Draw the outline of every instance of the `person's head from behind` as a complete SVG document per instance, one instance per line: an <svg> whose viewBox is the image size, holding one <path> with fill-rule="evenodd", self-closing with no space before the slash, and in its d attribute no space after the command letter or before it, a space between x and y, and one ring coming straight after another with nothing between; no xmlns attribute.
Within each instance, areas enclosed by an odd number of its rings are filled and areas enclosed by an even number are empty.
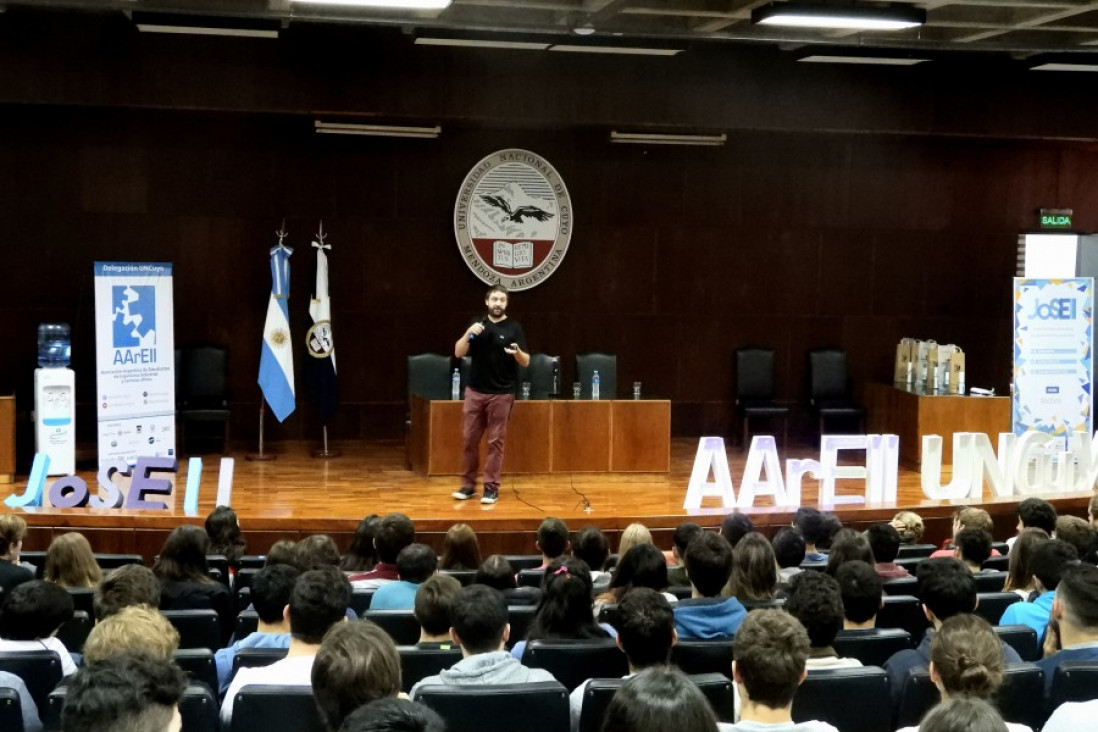
<svg viewBox="0 0 1098 732"><path fill-rule="evenodd" d="M931 642L931 655L930 676L945 698L964 696L989 699L1002 685L1005 661L1001 642L989 623L981 617L973 614L960 614L946 620L936 632Z"/></svg>
<svg viewBox="0 0 1098 732"><path fill-rule="evenodd" d="M101 582L103 575L96 561L90 544L83 534L72 532L55 537L51 543L47 552L44 573L44 578L48 581L63 587L82 588L94 587Z"/></svg>
<svg viewBox="0 0 1098 732"><path fill-rule="evenodd" d="M624 529L619 542L618 551L619 557L625 555L631 548L644 544L650 544L654 545L650 530L642 524L638 523L632 523Z"/></svg>
<svg viewBox="0 0 1098 732"><path fill-rule="evenodd" d="M291 594L288 607L290 631L294 640L310 645L318 645L331 626L344 619L351 597L351 587L343 573L333 567L304 572L298 577Z"/></svg>
<svg viewBox="0 0 1098 732"><path fill-rule="evenodd" d="M994 706L985 700L967 697L958 697L942 703L932 708L921 721L918 728L919 732L1007 732L1008 729L999 712Z"/></svg>
<svg viewBox="0 0 1098 732"><path fill-rule="evenodd" d="M179 645L180 635L173 625L157 610L143 605L126 607L94 626L88 636L83 649L84 663L94 663L120 653L127 653L147 656L160 660L170 662Z"/></svg>
<svg viewBox="0 0 1098 732"><path fill-rule="evenodd" d="M116 613L124 607L135 605L144 605L154 608L159 607L161 591L159 581L151 570L139 564L128 564L113 570L107 574L95 592L93 599L93 608L96 619L100 621Z"/></svg>
<svg viewBox="0 0 1098 732"><path fill-rule="evenodd" d="M402 513L390 513L381 518L377 526L374 542L379 562L394 565L397 556L401 550L415 541L415 528L411 519Z"/></svg>
<svg viewBox="0 0 1098 732"><path fill-rule="evenodd" d="M514 569L505 556L497 554L488 557L477 570L473 583L487 586L502 591L516 588L517 584Z"/></svg>
<svg viewBox="0 0 1098 732"><path fill-rule="evenodd" d="M205 530L210 540L211 553L225 555L232 562L238 560L243 551L244 544L237 514L230 506L217 506L207 517L205 521Z"/></svg>
<svg viewBox="0 0 1098 732"><path fill-rule="evenodd" d="M796 618L782 609L764 609L749 612L733 639L733 680L738 686L745 705L760 705L772 710L785 709L791 707L796 690L805 677L807 660L810 650L810 642L806 630Z"/></svg>
<svg viewBox="0 0 1098 732"><path fill-rule="evenodd" d="M701 526L693 522L683 522L677 526L672 535L673 547L673 553L675 557L680 563L683 561L687 547L692 539L704 531Z"/></svg>
<svg viewBox="0 0 1098 732"><path fill-rule="evenodd" d="M1056 510L1048 501L1034 497L1024 499L1015 507L1018 518L1017 530L1020 532L1023 528L1034 527L1043 529L1051 536L1055 531L1057 516Z"/></svg>
<svg viewBox="0 0 1098 732"><path fill-rule="evenodd" d="M1078 556L1074 547L1065 542L1054 539L1041 545L1035 552L1031 562L1031 569L1037 588L1044 592L1056 591L1063 572L1068 566L1078 561Z"/></svg>
<svg viewBox="0 0 1098 732"><path fill-rule="evenodd" d="M301 540L294 546L294 564L302 572L330 567L338 567L341 559L338 549L334 541L330 536L322 534L314 534Z"/></svg>
<svg viewBox="0 0 1098 732"><path fill-rule="evenodd" d="M464 656L477 655L501 650L508 638L509 630L507 605L501 593L493 588L478 583L460 588L450 607L451 640L460 645Z"/></svg>
<svg viewBox="0 0 1098 732"><path fill-rule="evenodd" d="M648 588L637 587L628 591L618 604L616 618L618 634L617 643L626 655L630 667L633 672L644 668L669 664L671 649L677 638L671 605L660 593Z"/></svg>
<svg viewBox="0 0 1098 732"><path fill-rule="evenodd" d="M599 528L588 526L579 531L572 542L572 555L585 562L593 572L604 570L610 554L610 545L606 536Z"/></svg>
<svg viewBox="0 0 1098 732"><path fill-rule="evenodd" d="M638 544L620 557L609 586L619 596L632 587L645 587L660 591L667 589L668 581L666 561L659 549L650 544Z"/></svg>
<svg viewBox="0 0 1098 732"><path fill-rule="evenodd" d="M911 511L900 511L893 518L890 523L898 532L902 544L907 545L919 544L922 539L925 530L925 526L922 517L916 513Z"/></svg>
<svg viewBox="0 0 1098 732"><path fill-rule="evenodd" d="M798 529L804 538L808 548L812 550L816 549L817 544L822 544L828 541L832 534L832 526L828 516L817 509L809 507L801 507L796 511L793 521L793 526Z"/></svg>
<svg viewBox="0 0 1098 732"><path fill-rule="evenodd" d="M545 571L540 598L528 631L527 639L565 639L595 637L604 637L605 633L595 623L592 613L592 583L586 563L572 557L563 557L553 561Z"/></svg>
<svg viewBox="0 0 1098 732"><path fill-rule="evenodd" d="M687 574L694 589L701 597L717 597L730 578L733 564L733 550L730 544L720 535L708 532L704 532L691 541L684 558Z"/></svg>
<svg viewBox="0 0 1098 732"><path fill-rule="evenodd" d="M991 556L992 546L992 538L990 534L981 529L966 528L956 533L954 537L954 556L959 559L974 572L978 572L984 562Z"/></svg>
<svg viewBox="0 0 1098 732"><path fill-rule="evenodd" d="M193 525L181 525L172 530L165 542L153 566L153 572L162 581L192 582L206 584L214 582L208 575L207 555L209 550L209 538L203 529Z"/></svg>
<svg viewBox="0 0 1098 732"><path fill-rule="evenodd" d="M856 560L871 564L875 564L877 560L866 537L862 534L851 529L844 528L839 530L834 537L829 551L826 572L833 577L839 567L846 562Z"/></svg>
<svg viewBox="0 0 1098 732"><path fill-rule="evenodd" d="M1008 575L1004 586L1004 590L1029 590L1033 588L1033 576L1031 568L1032 558L1039 546L1050 540L1049 534L1042 529L1036 528L1026 528L1019 533L1009 553L1008 568Z"/></svg>
<svg viewBox="0 0 1098 732"><path fill-rule="evenodd" d="M345 571L367 571L372 570L377 561L377 554L374 545L376 530L380 518L376 513L362 519L356 529L350 546L340 561L340 568Z"/></svg>
<svg viewBox="0 0 1098 732"><path fill-rule="evenodd" d="M1092 553L1095 542L1095 531L1087 521L1076 516L1058 516L1056 524L1055 538L1070 544L1075 548L1079 557L1083 558Z"/></svg>
<svg viewBox="0 0 1098 732"><path fill-rule="evenodd" d="M288 539L283 539L275 542L271 545L265 558L265 566L271 566L279 564L284 564L291 565L296 567L296 542Z"/></svg>
<svg viewBox="0 0 1098 732"><path fill-rule="evenodd" d="M414 614L421 627L421 640L446 640L450 626L450 609L461 588L460 582L450 575L437 574L423 581L417 589L414 601Z"/></svg>
<svg viewBox="0 0 1098 732"><path fill-rule="evenodd" d="M22 517L15 514L0 515L0 557L7 558L13 557L19 554L23 540L27 531L27 523Z"/></svg>
<svg viewBox="0 0 1098 732"><path fill-rule="evenodd" d="M62 732L178 732L182 727L178 706L187 684L187 676L171 661L138 654L121 653L86 665L74 676L69 684L61 717Z"/></svg>
<svg viewBox="0 0 1098 732"><path fill-rule="evenodd" d="M604 716L601 732L664 732L668 730L679 732L714 732L717 728L716 718L703 693L688 677L676 669L653 667L632 677L616 692Z"/></svg>
<svg viewBox="0 0 1098 732"><path fill-rule="evenodd" d="M460 523L452 525L444 537L442 550L439 563L439 568L453 570L476 570L481 563L481 556L477 536L474 530L467 524Z"/></svg>
<svg viewBox="0 0 1098 732"><path fill-rule="evenodd" d="M9 592L0 606L0 638L19 641L40 640L51 636L74 615L74 602L72 596L61 587L44 581L32 580L18 585Z"/></svg>
<svg viewBox="0 0 1098 732"><path fill-rule="evenodd" d="M381 699L362 706L347 717L338 732L445 732L445 723L439 715L427 706L403 699Z"/></svg>
<svg viewBox="0 0 1098 732"><path fill-rule="evenodd" d="M771 599L777 587L778 581L778 567L773 549L766 537L757 532L751 532L740 539L733 549L733 571L731 575L731 586L736 597L742 601L758 601Z"/></svg>
<svg viewBox="0 0 1098 732"><path fill-rule="evenodd" d="M299 569L290 565L275 565L265 567L254 575L251 586L251 598L260 622L269 625L279 625L283 623L285 610L290 602L294 587L300 575Z"/></svg>
<svg viewBox="0 0 1098 732"><path fill-rule="evenodd" d="M393 640L377 625L367 620L335 624L325 635L312 665L311 679L314 698L322 720L330 730L337 730L352 712L363 705L379 699L394 698L401 692L401 667L399 654Z"/></svg>
<svg viewBox="0 0 1098 732"><path fill-rule="evenodd" d="M958 614L974 612L977 604L977 589L971 572L963 563L953 558L940 558L923 560L917 567L917 595L929 620L935 625Z"/></svg>
<svg viewBox="0 0 1098 732"><path fill-rule="evenodd" d="M401 550L397 557L396 564L400 580L419 585L438 570L438 558L433 549L425 544L413 543Z"/></svg>
<svg viewBox="0 0 1098 732"><path fill-rule="evenodd" d="M840 587L835 578L823 572L807 571L798 574L791 579L785 606L785 610L799 621L804 626L813 648L825 648L830 646L843 626L844 614Z"/></svg>
<svg viewBox="0 0 1098 732"><path fill-rule="evenodd" d="M953 527L954 536L963 529L973 529L984 530L991 536L994 531L994 525L990 515L986 510L976 507L961 507L955 513Z"/></svg>
<svg viewBox="0 0 1098 732"><path fill-rule="evenodd" d="M897 557L901 543L900 534L892 524L875 524L865 531L865 536L877 563L893 563Z"/></svg>
<svg viewBox="0 0 1098 732"><path fill-rule="evenodd" d="M544 558L551 560L561 556L570 548L570 532L565 522L558 518L547 517L540 525L537 531L536 545Z"/></svg>
<svg viewBox="0 0 1098 732"><path fill-rule="evenodd" d="M726 539L733 548L737 546L741 539L754 531L754 526L752 521L746 514L738 513L729 513L722 521L720 529L720 535Z"/></svg>
<svg viewBox="0 0 1098 732"><path fill-rule="evenodd" d="M883 603L883 582L873 567L867 563L857 560L844 563L837 571L835 577L839 585L845 622L849 625L863 627L873 622Z"/></svg>
<svg viewBox="0 0 1098 732"><path fill-rule="evenodd" d="M1057 590L1051 613L1052 617L1058 620L1061 628L1061 633L1070 632L1087 639L1098 639L1098 567L1085 563L1080 563L1068 567L1063 571Z"/></svg>
<svg viewBox="0 0 1098 732"><path fill-rule="evenodd" d="M779 528L772 540L772 545L777 563L781 569L799 567L804 561L806 548L804 538L798 530L790 526Z"/></svg>

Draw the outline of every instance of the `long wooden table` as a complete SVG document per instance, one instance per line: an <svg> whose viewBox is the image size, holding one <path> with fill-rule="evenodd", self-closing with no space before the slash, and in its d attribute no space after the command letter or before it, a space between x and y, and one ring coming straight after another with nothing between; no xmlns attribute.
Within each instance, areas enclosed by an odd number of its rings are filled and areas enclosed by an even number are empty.
<svg viewBox="0 0 1098 732"><path fill-rule="evenodd" d="M1011 401L1009 397L977 397L953 395L921 395L884 384L868 384L865 388L865 398L868 430L872 433L891 433L899 436L900 459L910 464L921 465L922 455L922 436L939 434L943 440L943 463L952 464L952 435L956 432L988 433L994 446L997 442L999 433L1011 431Z"/></svg>
<svg viewBox="0 0 1098 732"><path fill-rule="evenodd" d="M505 446L504 471L511 474L565 473L576 472L667 473L670 469L670 402L666 400L532 401L516 400L510 419ZM456 475L461 473L462 451L462 401L428 400L413 395L408 455L413 470L424 475Z"/></svg>

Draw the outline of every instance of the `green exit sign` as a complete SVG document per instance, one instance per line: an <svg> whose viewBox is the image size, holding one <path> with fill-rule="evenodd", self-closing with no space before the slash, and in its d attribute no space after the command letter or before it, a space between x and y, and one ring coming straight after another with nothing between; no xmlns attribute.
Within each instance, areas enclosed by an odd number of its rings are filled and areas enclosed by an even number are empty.
<svg viewBox="0 0 1098 732"><path fill-rule="evenodd" d="M1073 213L1072 209L1040 209L1040 228L1045 229L1071 229Z"/></svg>

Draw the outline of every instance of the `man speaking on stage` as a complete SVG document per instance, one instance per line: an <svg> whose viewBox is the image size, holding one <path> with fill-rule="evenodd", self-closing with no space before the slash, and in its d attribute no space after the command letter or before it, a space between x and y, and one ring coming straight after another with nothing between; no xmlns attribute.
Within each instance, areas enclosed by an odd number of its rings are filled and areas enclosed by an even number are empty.
<svg viewBox="0 0 1098 732"><path fill-rule="evenodd" d="M451 495L456 499L465 500L475 496L480 440L486 428L488 433L487 453L484 469L484 493L480 503L493 504L498 500L500 477L508 419L513 405L519 365L527 366L530 361L523 329L517 321L507 317L508 291L497 283L486 294L487 315L476 319L455 343L454 352L456 357L471 356L471 365L463 403L463 437L464 441L462 487Z"/></svg>

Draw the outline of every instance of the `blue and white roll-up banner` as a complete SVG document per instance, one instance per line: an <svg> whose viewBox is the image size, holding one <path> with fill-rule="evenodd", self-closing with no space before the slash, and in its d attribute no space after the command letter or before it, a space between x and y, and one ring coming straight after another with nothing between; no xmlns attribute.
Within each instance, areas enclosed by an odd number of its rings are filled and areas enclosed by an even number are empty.
<svg viewBox="0 0 1098 732"><path fill-rule="evenodd" d="M175 457L175 377L172 263L95 262L98 453L100 464L110 461L124 460L132 464L138 457Z"/></svg>
<svg viewBox="0 0 1098 732"><path fill-rule="evenodd" d="M1013 432L1018 435L1031 430L1067 438L1076 431L1092 434L1093 333L1092 329L1094 278L1048 279L1014 278L1014 390L1012 404Z"/></svg>

